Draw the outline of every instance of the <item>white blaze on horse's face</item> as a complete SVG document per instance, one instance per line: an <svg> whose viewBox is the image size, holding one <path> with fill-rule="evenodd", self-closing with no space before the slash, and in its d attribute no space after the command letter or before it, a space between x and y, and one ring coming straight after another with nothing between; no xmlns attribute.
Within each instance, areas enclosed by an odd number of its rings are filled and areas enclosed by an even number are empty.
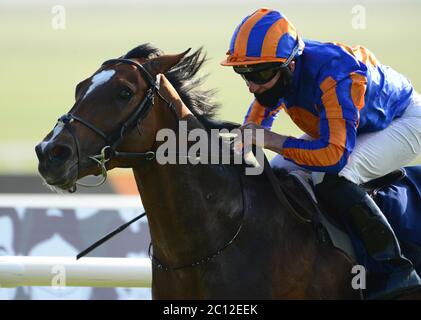
<svg viewBox="0 0 421 320"><path fill-rule="evenodd" d="M48 140L41 142L41 150L44 152L45 147L51 142L60 134L62 130L64 125L63 124L59 122L55 127L53 131L53 132L52 136Z"/></svg>
<svg viewBox="0 0 421 320"><path fill-rule="evenodd" d="M83 97L82 100L85 98L93 91L99 86L105 83L110 80L115 73L117 71L113 70L104 70L94 76L91 80L91 84L87 91Z"/></svg>
<svg viewBox="0 0 421 320"><path fill-rule="evenodd" d="M91 80L91 84L84 96L83 96L82 100L96 88L101 85L109 81L116 72L115 70L104 70L93 76ZM54 140L61 132L64 126L64 124L60 122L55 126L52 136L47 140L42 142L41 143L41 150L44 152L45 149L50 142L54 141Z"/></svg>

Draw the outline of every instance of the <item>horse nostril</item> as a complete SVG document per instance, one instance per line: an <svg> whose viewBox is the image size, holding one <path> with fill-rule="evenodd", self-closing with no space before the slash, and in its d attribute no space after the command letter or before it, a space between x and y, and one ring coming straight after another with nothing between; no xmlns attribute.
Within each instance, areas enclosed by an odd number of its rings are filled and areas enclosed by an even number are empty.
<svg viewBox="0 0 421 320"><path fill-rule="evenodd" d="M63 162L69 158L71 154L71 150L69 147L62 145L53 145L53 146L49 148L47 152L48 158L50 161L55 162L59 162L59 163Z"/></svg>

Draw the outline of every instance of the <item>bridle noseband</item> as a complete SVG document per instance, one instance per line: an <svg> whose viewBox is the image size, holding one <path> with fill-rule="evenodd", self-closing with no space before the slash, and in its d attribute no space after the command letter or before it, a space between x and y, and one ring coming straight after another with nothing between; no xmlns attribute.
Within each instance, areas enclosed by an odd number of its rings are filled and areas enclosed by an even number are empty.
<svg viewBox="0 0 421 320"><path fill-rule="evenodd" d="M78 138L70 124L75 121L80 123L94 132L104 140L106 144L97 155L87 157L96 162L101 168L102 180L94 185L89 185L79 182L70 188L69 192L76 192L76 185L87 187L96 187L101 185L106 181L107 175L107 171L105 165L112 158L134 158L140 160L153 160L155 157L155 152L151 151L140 153L117 152L116 149L129 131L135 127L137 127L140 121L146 117L154 103L154 97L156 93L168 106L178 119L178 117L172 104L165 99L159 92L160 80L158 76L154 78L146 69L143 65L133 60L122 58L106 60L101 66L107 66L114 63L121 63L135 66L142 76L147 82L149 87L144 98L140 101L135 110L121 126L121 127L108 134L91 123L76 115L68 113L60 117L56 125L61 125L69 131L76 145L77 159L78 170L80 163L80 143Z"/></svg>
<svg viewBox="0 0 421 320"><path fill-rule="evenodd" d="M104 140L106 144L101 150L100 154L87 157L96 162L101 168L102 181L94 185L88 185L78 182L68 190L71 192L76 192L76 184L81 186L90 187L100 186L106 181L107 175L106 163L113 158L120 157L134 158L140 160L151 160L155 159L155 152L151 151L140 153L117 152L116 149L127 133L136 126L140 121L146 117L154 103L154 97L156 93L166 104L179 121L179 118L172 103L165 99L159 92L159 83L160 79L158 76L154 79L151 74L147 71L143 65L129 59L120 58L105 61L101 66L106 66L113 63L122 63L135 66L142 76L147 82L149 87L144 98L140 101L135 110L121 126L119 129L109 134L98 128L93 124L74 114L68 113L60 117L56 125L61 125L69 131L75 141L77 152L77 163L79 171L80 159L80 144L78 139L71 124L76 121L80 123L94 132ZM226 249L236 240L243 226L246 205L245 202L245 195L242 193L243 208L239 225L233 237L215 252L194 262L184 265L172 267L166 265L153 255L151 251L152 247L152 241L149 247L149 255L153 265L157 266L159 269L175 271L200 265L206 264L222 253ZM122 231L135 221L146 215L146 212L142 214L123 225L98 241L78 255L79 258L85 255L117 233ZM240 188L244 193L241 177L239 177ZM296 216L297 215L294 209L290 208ZM280 200L286 200L286 197ZM266 163L267 167L270 164Z"/></svg>
<svg viewBox="0 0 421 320"><path fill-rule="evenodd" d="M109 135L91 123L71 113L68 113L59 118L56 125L61 125L70 132L75 142L77 151L78 170L79 169L80 149L80 143L70 123L77 121L97 134L106 142L106 146L102 147L100 154L89 156L90 159L98 163L101 168L102 181L94 185L89 185L76 182L77 185L88 187L96 187L101 185L106 181L107 175L107 170L105 165L111 158L120 157L125 157L134 158L142 160L153 160L155 157L155 151L150 151L143 153L134 153L120 152L116 151L117 146L120 144L126 134L144 118L146 117L154 103L154 97L156 93L168 106L178 120L178 116L172 103L165 99L159 92L159 77L153 78L149 72L140 64L134 61L127 59L122 58L108 60L103 63L103 66L113 63L123 63L135 66L150 86L146 93L145 98L141 100L135 110L117 131ZM151 242L148 250L152 263L161 269L170 270L178 270L203 264L208 262L220 254L235 241L243 226L244 210L243 210L240 223L235 234L226 244L210 255L190 264L176 267L168 267L151 254L152 242ZM147 214L143 213L134 219L115 230L86 249L77 256L78 259L86 254L110 238L115 234L123 230L129 225ZM76 184L68 190L71 192L76 192Z"/></svg>

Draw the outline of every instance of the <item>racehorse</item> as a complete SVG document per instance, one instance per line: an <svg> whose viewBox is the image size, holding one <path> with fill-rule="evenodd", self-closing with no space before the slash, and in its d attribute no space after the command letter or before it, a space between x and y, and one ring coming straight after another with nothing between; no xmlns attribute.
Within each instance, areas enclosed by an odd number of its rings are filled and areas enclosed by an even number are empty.
<svg viewBox="0 0 421 320"><path fill-rule="evenodd" d="M318 242L314 226L296 219L276 196L267 175L244 175L245 164L210 164L198 163L159 164L155 158L157 150L163 142L155 139L160 129L172 129L180 140L179 121L186 121L188 131L202 128L210 137L212 128L233 128L228 124L212 120L219 106L211 102L213 92L197 89L204 78L196 76L206 58L201 49L191 54L166 55L149 43L135 48L120 58L106 61L92 76L77 84L75 103L66 115L62 116L54 128L35 149L39 160L39 171L47 184L66 190L74 191L77 180L89 175L100 175L116 167L131 167L147 214L153 248L152 261L152 295L154 299L360 299L360 291L352 288L352 269L357 263L331 245Z"/></svg>

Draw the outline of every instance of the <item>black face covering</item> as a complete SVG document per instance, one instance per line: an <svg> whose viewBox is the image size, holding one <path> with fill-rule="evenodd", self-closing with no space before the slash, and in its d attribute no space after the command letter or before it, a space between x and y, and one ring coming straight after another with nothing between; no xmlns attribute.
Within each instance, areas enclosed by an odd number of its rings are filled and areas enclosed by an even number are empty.
<svg viewBox="0 0 421 320"><path fill-rule="evenodd" d="M281 74L278 80L272 88L267 90L260 94L253 94L259 103L266 107L272 108L276 106L280 98L283 98L287 95L292 93L293 74L289 68L285 68L280 70Z"/></svg>

